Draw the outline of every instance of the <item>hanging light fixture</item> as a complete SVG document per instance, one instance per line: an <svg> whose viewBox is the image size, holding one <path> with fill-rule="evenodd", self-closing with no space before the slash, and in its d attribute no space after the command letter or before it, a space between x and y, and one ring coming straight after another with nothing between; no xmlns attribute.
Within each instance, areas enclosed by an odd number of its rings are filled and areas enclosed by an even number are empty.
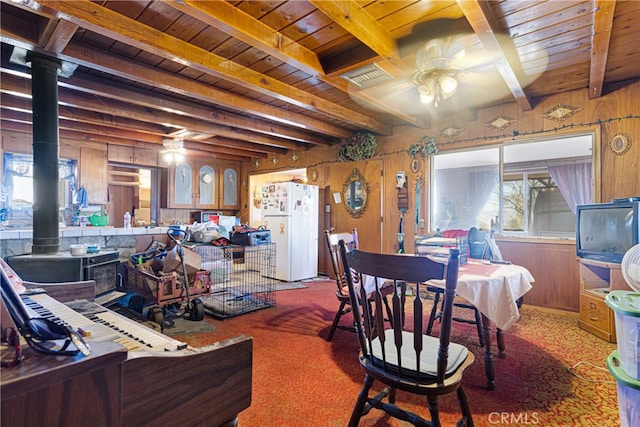
<svg viewBox="0 0 640 427"><path fill-rule="evenodd" d="M184 142L182 138L174 138L172 139L163 139L163 145L164 149L160 152L167 163L178 163L183 161L186 154L186 151L184 147Z"/></svg>
<svg viewBox="0 0 640 427"><path fill-rule="evenodd" d="M437 39L429 42L419 49L416 55L417 70L412 77L413 83L417 85L421 102L427 104L433 102L437 108L441 101L451 97L456 91L458 85L458 81L461 71L450 64L454 61L458 61L465 56L465 51L454 43L447 43ZM457 52L450 57L447 56L447 52Z"/></svg>

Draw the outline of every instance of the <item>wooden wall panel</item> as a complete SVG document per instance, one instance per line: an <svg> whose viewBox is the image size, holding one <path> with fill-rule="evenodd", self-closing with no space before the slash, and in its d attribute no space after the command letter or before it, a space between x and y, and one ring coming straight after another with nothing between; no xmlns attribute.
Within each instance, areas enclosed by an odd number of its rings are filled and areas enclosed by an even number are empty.
<svg viewBox="0 0 640 427"><path fill-rule="evenodd" d="M524 303L532 305L576 312L579 312L579 293L580 289L579 270L579 265L576 257L575 244L571 241L552 243L519 241L515 240L498 240L497 242L504 259L508 260L515 264L524 266L529 270L535 279L532 290L525 295Z"/></svg>

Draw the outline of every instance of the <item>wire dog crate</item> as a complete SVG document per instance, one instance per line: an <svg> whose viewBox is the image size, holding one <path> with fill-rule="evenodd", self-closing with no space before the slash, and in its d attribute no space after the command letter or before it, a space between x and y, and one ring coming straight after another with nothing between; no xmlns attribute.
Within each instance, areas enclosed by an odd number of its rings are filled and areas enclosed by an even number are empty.
<svg viewBox="0 0 640 427"><path fill-rule="evenodd" d="M201 297L205 308L205 312L217 318L227 318L264 308L275 306L275 242L253 246L239 246L233 245L222 247L211 245L197 245L194 249L201 257L203 270L210 271L210 294Z"/></svg>

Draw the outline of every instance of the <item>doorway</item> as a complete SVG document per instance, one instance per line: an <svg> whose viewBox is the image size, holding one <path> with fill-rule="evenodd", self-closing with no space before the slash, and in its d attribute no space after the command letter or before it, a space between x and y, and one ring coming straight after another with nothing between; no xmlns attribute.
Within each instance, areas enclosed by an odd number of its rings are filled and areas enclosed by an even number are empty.
<svg viewBox="0 0 640 427"><path fill-rule="evenodd" d="M307 182L307 169L291 169L271 173L251 175L249 178L250 198L249 221L249 226L256 228L263 225L262 214L262 186L268 183L287 181L291 181L296 178ZM328 275L328 271L325 267L326 253L326 248L324 244L323 230L329 227L329 220L325 214L325 188L319 187L318 204L318 275Z"/></svg>

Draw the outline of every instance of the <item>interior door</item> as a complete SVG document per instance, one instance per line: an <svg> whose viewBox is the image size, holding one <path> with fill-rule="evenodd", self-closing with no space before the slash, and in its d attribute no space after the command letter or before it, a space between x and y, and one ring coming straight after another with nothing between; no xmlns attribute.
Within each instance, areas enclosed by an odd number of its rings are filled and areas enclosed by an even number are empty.
<svg viewBox="0 0 640 427"><path fill-rule="evenodd" d="M353 228L357 228L359 237L359 248L366 251L382 252L382 238L381 234L383 217L382 212L383 187L382 178L383 163L379 158L362 162L352 163L353 162L332 164L330 181L331 217L330 227L337 232L349 231ZM355 167L363 175L368 188L366 204L362 213L358 218L353 218L344 206L343 186ZM340 201L336 201L336 193L339 193Z"/></svg>

